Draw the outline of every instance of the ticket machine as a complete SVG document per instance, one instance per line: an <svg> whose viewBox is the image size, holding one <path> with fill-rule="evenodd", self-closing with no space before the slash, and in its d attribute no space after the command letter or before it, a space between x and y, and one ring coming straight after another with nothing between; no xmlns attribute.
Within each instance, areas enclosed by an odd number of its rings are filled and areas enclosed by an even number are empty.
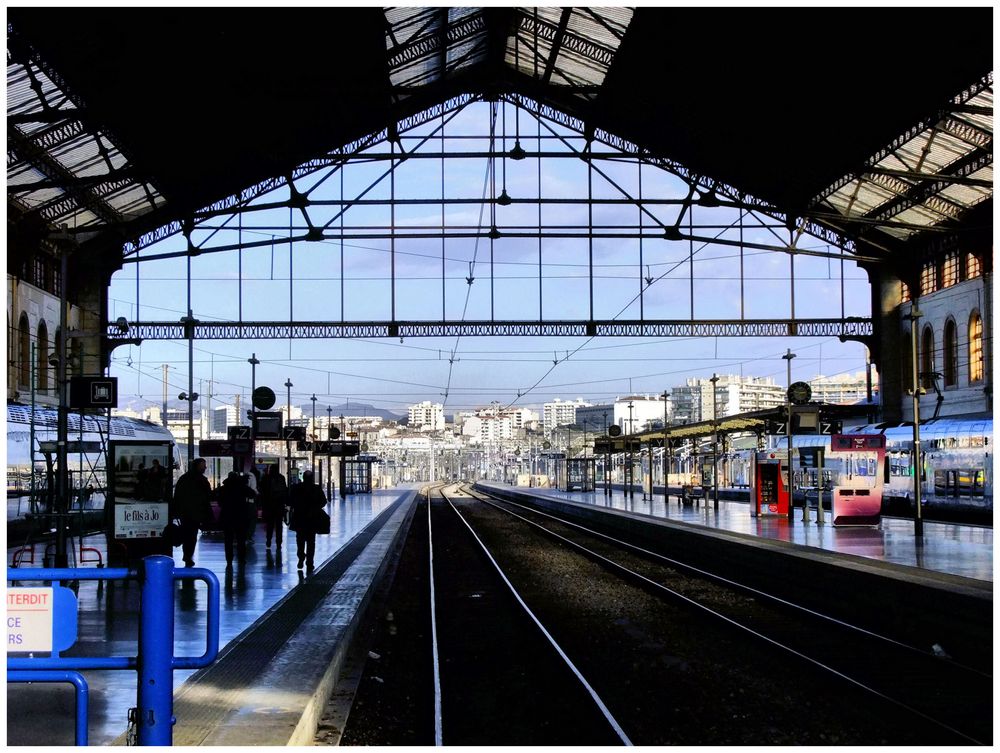
<svg viewBox="0 0 1000 753"><path fill-rule="evenodd" d="M751 497L754 501L756 515L765 516L772 515L787 516L789 508L789 491L787 487L787 451L771 450L755 452L753 468Z"/></svg>

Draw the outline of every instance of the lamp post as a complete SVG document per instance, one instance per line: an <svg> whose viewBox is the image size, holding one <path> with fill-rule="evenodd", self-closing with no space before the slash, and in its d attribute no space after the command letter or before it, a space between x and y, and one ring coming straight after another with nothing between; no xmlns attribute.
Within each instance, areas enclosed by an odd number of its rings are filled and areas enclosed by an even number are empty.
<svg viewBox="0 0 1000 753"><path fill-rule="evenodd" d="M632 418L633 410L633 401L628 402L629 416L629 422L628 431L626 435L627 481L626 490L630 499L634 497L633 488L634 474L634 470L631 446L631 437L633 430Z"/></svg>
<svg viewBox="0 0 1000 753"><path fill-rule="evenodd" d="M911 322L911 343L912 387L911 391L913 416L913 449L911 457L912 462L915 511L915 518L914 535L922 538L923 530L921 498L922 494L921 485L921 478L922 468L920 442L920 396L924 391L919 385L918 321L922 314L914 301L907 319ZM918 543L922 543L922 539L918 539Z"/></svg>
<svg viewBox="0 0 1000 753"><path fill-rule="evenodd" d="M196 392L187 393L182 391L178 396L179 400L187 402L189 406L188 413L188 459L189 467L193 460L193 423L192 421L194 401L199 400L199 394Z"/></svg>
<svg viewBox="0 0 1000 753"><path fill-rule="evenodd" d="M316 473L315 450L315 443L317 440L316 413L316 402L317 398L314 392L310 399L312 403L312 448L311 467L314 474ZM320 488L322 488L321 480L320 483Z"/></svg>
<svg viewBox="0 0 1000 753"><path fill-rule="evenodd" d="M290 408L290 391L293 384L289 377L284 384L287 391L287 399L286 408L288 423L290 424L291 419ZM290 477L291 465L291 458L290 441L286 440L286 466L288 470L288 474Z"/></svg>
<svg viewBox="0 0 1000 753"><path fill-rule="evenodd" d="M608 443L607 446L608 448L605 454L603 474L604 476L604 491L606 497L611 494L610 478L611 466L610 460L611 456L610 451L610 443L608 439L607 411L602 411L603 421L603 436Z"/></svg>
<svg viewBox="0 0 1000 753"><path fill-rule="evenodd" d="M188 394L194 395L193 384L194 380L193 373L193 350L194 328L198 321L193 318L190 307L187 316L181 318L181 322L184 326L185 336L188 342L188 364L189 368L188 383ZM193 397L188 403L188 441L187 458L189 469L193 463L194 458L193 433Z"/></svg>
<svg viewBox="0 0 1000 753"><path fill-rule="evenodd" d="M248 362L251 366L251 405L249 413L250 415L250 439L251 455L255 455L255 422L252 416L255 410L253 394L256 390L256 384L255 377L256 367L260 362L256 357L255 353L254 352ZM236 419L238 422L242 419L238 414ZM251 457L251 465L255 458Z"/></svg>
<svg viewBox="0 0 1000 753"><path fill-rule="evenodd" d="M786 407L786 428L787 450L787 473L788 511L787 515L789 523L793 521L793 501L792 478L792 421L790 392L787 388L791 386L791 360L797 356L788 349L782 359L786 360L787 370L786 397L785 405Z"/></svg>
<svg viewBox="0 0 1000 753"><path fill-rule="evenodd" d="M713 491L714 508L717 512L719 505L718 486L718 440L717 407L717 394L716 387L719 379L718 375L713 373L713 377L709 380L712 384L713 410Z"/></svg>
<svg viewBox="0 0 1000 753"><path fill-rule="evenodd" d="M332 501L332 456L327 453L327 498ZM332 406L329 405L325 408L328 415L328 421L327 425L328 433L328 439L331 439L330 434L330 428L332 425Z"/></svg>

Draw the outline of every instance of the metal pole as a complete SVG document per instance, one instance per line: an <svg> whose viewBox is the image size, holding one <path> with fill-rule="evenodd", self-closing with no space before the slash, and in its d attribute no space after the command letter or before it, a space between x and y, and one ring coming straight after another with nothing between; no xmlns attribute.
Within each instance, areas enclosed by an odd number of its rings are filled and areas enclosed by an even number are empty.
<svg viewBox="0 0 1000 753"><path fill-rule="evenodd" d="M915 509L915 519L914 534L920 538L923 534L923 527L921 497L922 493L921 484L922 465L920 443L920 396L924 391L919 384L918 321L922 314L914 301L910 313L906 318L911 321L912 388L911 392L913 415L913 449L912 456L913 482Z"/></svg>
<svg viewBox="0 0 1000 753"><path fill-rule="evenodd" d="M36 374L35 367L37 356L37 343L31 343L29 350L29 378L31 409L31 417L29 425L29 451L30 467L29 490L29 507L32 512L36 512L35 465L35 438L36 416Z"/></svg>
<svg viewBox="0 0 1000 753"><path fill-rule="evenodd" d="M332 501L332 456L327 453L327 498ZM331 438L329 432L332 425L332 406L328 405L326 409L328 416L328 421L327 425L328 433L328 440Z"/></svg>
<svg viewBox="0 0 1000 753"><path fill-rule="evenodd" d="M173 722L173 656L174 632L173 559L162 555L153 555L143 559L143 577L141 589L140 630L138 645L138 673L137 712L138 744L142 746L171 746Z"/></svg>
<svg viewBox="0 0 1000 753"><path fill-rule="evenodd" d="M58 396L57 441L58 474L57 479L57 511L62 514L68 512L68 457L67 453L68 433L68 412L66 376L66 349L68 326L68 307L66 294L68 283L68 249L62 248L60 256L61 274L60 301L60 336L58 346L57 382ZM68 566L66 521L61 515L57 519L57 527L56 550L54 563L56 568ZM42 353L42 357L47 358L48 354Z"/></svg>
<svg viewBox="0 0 1000 753"><path fill-rule="evenodd" d="M162 374L162 402L161 423L163 427L167 427L168 379L168 371L170 367L168 364L161 364Z"/></svg>
<svg viewBox="0 0 1000 753"><path fill-rule="evenodd" d="M824 452L821 447L818 453L819 462L818 463L818 471L817 484L818 492L817 515L817 525L825 525L825 518L823 510L823 480ZM804 505L807 509L807 505L804 501ZM804 513L804 519L807 519Z"/></svg>
<svg viewBox="0 0 1000 753"><path fill-rule="evenodd" d="M668 447L669 441L667 437L667 419L669 391L665 390L662 394L664 406L663 433L663 476L664 492L665 514L669 503L669 482Z"/></svg>
<svg viewBox="0 0 1000 753"><path fill-rule="evenodd" d="M792 419L790 397L790 393L787 388L791 386L791 361L796 355L791 353L790 348L782 358L786 360L787 370L786 397L785 405L786 411L787 467L787 489L789 498L787 518L791 523L793 520L792 462Z"/></svg>
<svg viewBox="0 0 1000 753"><path fill-rule="evenodd" d="M287 405L286 409L289 426L291 421L290 404L290 390L293 385L289 377L284 384L287 389ZM291 464L291 448L290 441L286 440L286 465L290 476Z"/></svg>
<svg viewBox="0 0 1000 753"><path fill-rule="evenodd" d="M629 413L629 428L626 437L626 453L628 466L627 469L627 493L630 499L634 498L633 488L634 476L634 470L633 459L631 449L631 437L633 430L633 403L631 400L628 405Z"/></svg>
<svg viewBox="0 0 1000 753"><path fill-rule="evenodd" d="M346 470L345 466L346 456L342 454L339 461L339 477L341 494L342 500L346 495ZM347 438L345 433L344 418L345 418L343 414L339 416L341 424L341 440L345 445ZM347 403L349 406L349 397Z"/></svg>
<svg viewBox="0 0 1000 753"><path fill-rule="evenodd" d="M316 402L317 398L315 393L311 396L312 406L312 437L313 441L312 448L311 466L314 474L316 473L316 462L315 443L317 440L316 413ZM320 482L320 488L322 488L322 484Z"/></svg>
<svg viewBox="0 0 1000 753"><path fill-rule="evenodd" d="M713 410L713 490L714 508L717 513L719 507L718 484L718 439L717 406L717 392L716 387L719 379L718 375L713 373L713 377L709 380L712 384Z"/></svg>
<svg viewBox="0 0 1000 753"><path fill-rule="evenodd" d="M188 389L188 433L187 462L189 470L192 467L195 455L194 450L193 417L194 390L193 389L193 352L194 322L191 309L189 308L185 324L188 343L188 364L189 368ZM190 285L190 269L188 276Z"/></svg>
<svg viewBox="0 0 1000 753"><path fill-rule="evenodd" d="M611 461L610 442L608 436L607 411L602 412L604 430L603 432L608 449L605 454L604 469L604 490L605 496L610 496L611 492L611 483L610 479L611 467Z"/></svg>
<svg viewBox="0 0 1000 753"><path fill-rule="evenodd" d="M252 355L248 362L251 366L251 407L248 413L250 414L250 435L251 465L254 466L255 454L255 423L253 416L255 410L253 393L256 391L256 384L255 375L256 367L260 362L256 357L256 353L252 353ZM237 410L237 421L241 421L241 416L239 416Z"/></svg>

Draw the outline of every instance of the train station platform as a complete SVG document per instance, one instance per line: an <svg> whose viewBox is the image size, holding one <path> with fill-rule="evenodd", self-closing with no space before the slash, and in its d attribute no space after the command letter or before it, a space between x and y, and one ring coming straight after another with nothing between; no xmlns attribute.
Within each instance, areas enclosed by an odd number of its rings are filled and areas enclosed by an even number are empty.
<svg viewBox="0 0 1000 753"><path fill-rule="evenodd" d="M317 536L314 573L296 571L295 533L286 531L281 547L265 548L263 525L259 525L245 565L227 574L222 533L201 533L194 557L197 567L210 569L220 580L220 655L207 669L174 671L174 745L279 745L312 743L317 714L321 712L350 638L394 547L400 544L418 489L398 488L334 499L326 508L331 517L331 534ZM137 641L138 582L79 582L79 626L77 643L62 656L135 656ZM7 745L73 745L73 690L68 684L8 684ZM90 745L125 744L129 709L136 705L137 672L129 670L84 671L89 686L90 708L88 727ZM203 583L183 582L176 585L174 655L199 655L205 648L207 592ZM104 535L85 538L84 544L105 553ZM9 567L14 548L7 549L8 579L17 571ZM177 547L174 565L184 567Z"/></svg>
<svg viewBox="0 0 1000 753"><path fill-rule="evenodd" d="M671 496L668 505L660 491L649 502L639 490L629 497L622 489L613 489L609 497L601 488L594 492L572 492L536 487L520 487L492 482L480 482L477 487L571 501L620 511L642 517L671 521L779 541L799 546L816 548L839 555L866 558L898 565L989 582L993 581L993 527L930 522L924 521L924 534L919 543L914 534L914 521L908 519L883 517L879 526L835 526L830 523L830 511L825 512L825 525L818 525L815 508L809 511L810 522L802 522L802 508L796 508L791 519L776 516L752 517L749 503L720 498L717 510L713 500L700 499L692 505L683 505L679 496Z"/></svg>

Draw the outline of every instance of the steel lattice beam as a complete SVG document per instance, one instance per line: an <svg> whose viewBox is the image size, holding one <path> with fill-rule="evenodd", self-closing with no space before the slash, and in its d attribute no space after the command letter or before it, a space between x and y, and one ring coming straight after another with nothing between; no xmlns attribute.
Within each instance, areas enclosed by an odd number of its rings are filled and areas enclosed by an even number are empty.
<svg viewBox="0 0 1000 753"><path fill-rule="evenodd" d="M488 336L645 337L779 337L795 336L859 338L873 335L873 324L871 318L851 317L846 319L750 320L658 320L501 321L289 322L199 322L194 325L194 339L205 340L326 339L357 338ZM133 322L125 331L116 323L107 324L106 339L113 343L140 340L180 340L187 336L182 322Z"/></svg>

